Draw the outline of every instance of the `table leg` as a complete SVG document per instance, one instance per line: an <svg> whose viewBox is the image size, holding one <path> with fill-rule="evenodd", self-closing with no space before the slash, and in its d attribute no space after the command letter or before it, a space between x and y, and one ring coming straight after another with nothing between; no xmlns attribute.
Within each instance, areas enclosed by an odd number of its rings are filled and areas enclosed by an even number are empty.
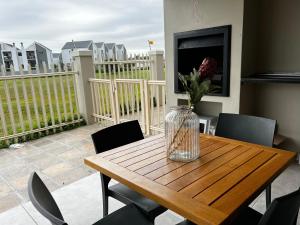
<svg viewBox="0 0 300 225"><path fill-rule="evenodd" d="M266 209L270 206L271 202L271 184L269 184L266 188Z"/></svg>

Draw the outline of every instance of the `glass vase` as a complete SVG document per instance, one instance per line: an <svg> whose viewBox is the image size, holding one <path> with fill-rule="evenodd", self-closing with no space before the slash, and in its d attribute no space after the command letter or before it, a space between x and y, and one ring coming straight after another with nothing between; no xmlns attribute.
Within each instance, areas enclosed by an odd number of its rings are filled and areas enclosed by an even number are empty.
<svg viewBox="0 0 300 225"><path fill-rule="evenodd" d="M174 107L171 107L171 111L166 115L165 122L165 129L166 141L167 155L169 159L176 161L187 162L195 160L199 158L200 152L199 137L199 120L198 116L194 113L190 107L186 106L178 106Z"/></svg>

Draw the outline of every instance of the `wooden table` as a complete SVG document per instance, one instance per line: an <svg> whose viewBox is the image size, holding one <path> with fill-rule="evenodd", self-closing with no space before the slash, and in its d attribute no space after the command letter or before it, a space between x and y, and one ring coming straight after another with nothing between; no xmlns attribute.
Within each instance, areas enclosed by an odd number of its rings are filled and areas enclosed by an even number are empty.
<svg viewBox="0 0 300 225"><path fill-rule="evenodd" d="M166 158L165 141L163 135L158 135L93 156L89 157L85 159L85 164L107 175L149 198L174 211L197 224L206 225L212 225L227 224L239 211L242 207L247 205L258 196L267 185L271 182L285 169L295 156L295 153L219 137L204 135L200 135L201 156L198 160L188 163L174 162Z"/></svg>

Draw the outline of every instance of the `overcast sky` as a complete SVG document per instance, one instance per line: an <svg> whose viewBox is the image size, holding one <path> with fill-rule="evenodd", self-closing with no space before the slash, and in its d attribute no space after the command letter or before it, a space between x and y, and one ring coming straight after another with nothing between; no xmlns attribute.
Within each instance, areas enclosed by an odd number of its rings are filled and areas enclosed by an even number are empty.
<svg viewBox="0 0 300 225"><path fill-rule="evenodd" d="M18 47L22 41L26 47L34 41L37 41L47 46L55 52L59 52L65 42L73 40L88 40L108 42L124 43L128 50L134 50L136 51L148 49L147 40L150 39L156 41L155 49L162 49L164 46L163 31L163 0L63 0L0 0L0 41L10 43L15 42Z"/></svg>

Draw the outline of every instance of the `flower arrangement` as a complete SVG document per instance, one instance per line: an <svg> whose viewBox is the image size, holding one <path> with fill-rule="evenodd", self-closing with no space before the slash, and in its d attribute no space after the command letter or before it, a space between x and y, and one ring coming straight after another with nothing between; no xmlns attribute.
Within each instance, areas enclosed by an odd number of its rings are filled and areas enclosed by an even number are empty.
<svg viewBox="0 0 300 225"><path fill-rule="evenodd" d="M189 106L191 107L195 106L198 102L200 102L202 98L205 94L217 91L220 87L215 85L210 84L213 77L217 72L217 62L214 58L210 57L206 57L202 62L198 70L194 69L193 68L193 72L191 72L190 76L183 75L179 73L179 79L183 86L185 90L189 95Z"/></svg>

